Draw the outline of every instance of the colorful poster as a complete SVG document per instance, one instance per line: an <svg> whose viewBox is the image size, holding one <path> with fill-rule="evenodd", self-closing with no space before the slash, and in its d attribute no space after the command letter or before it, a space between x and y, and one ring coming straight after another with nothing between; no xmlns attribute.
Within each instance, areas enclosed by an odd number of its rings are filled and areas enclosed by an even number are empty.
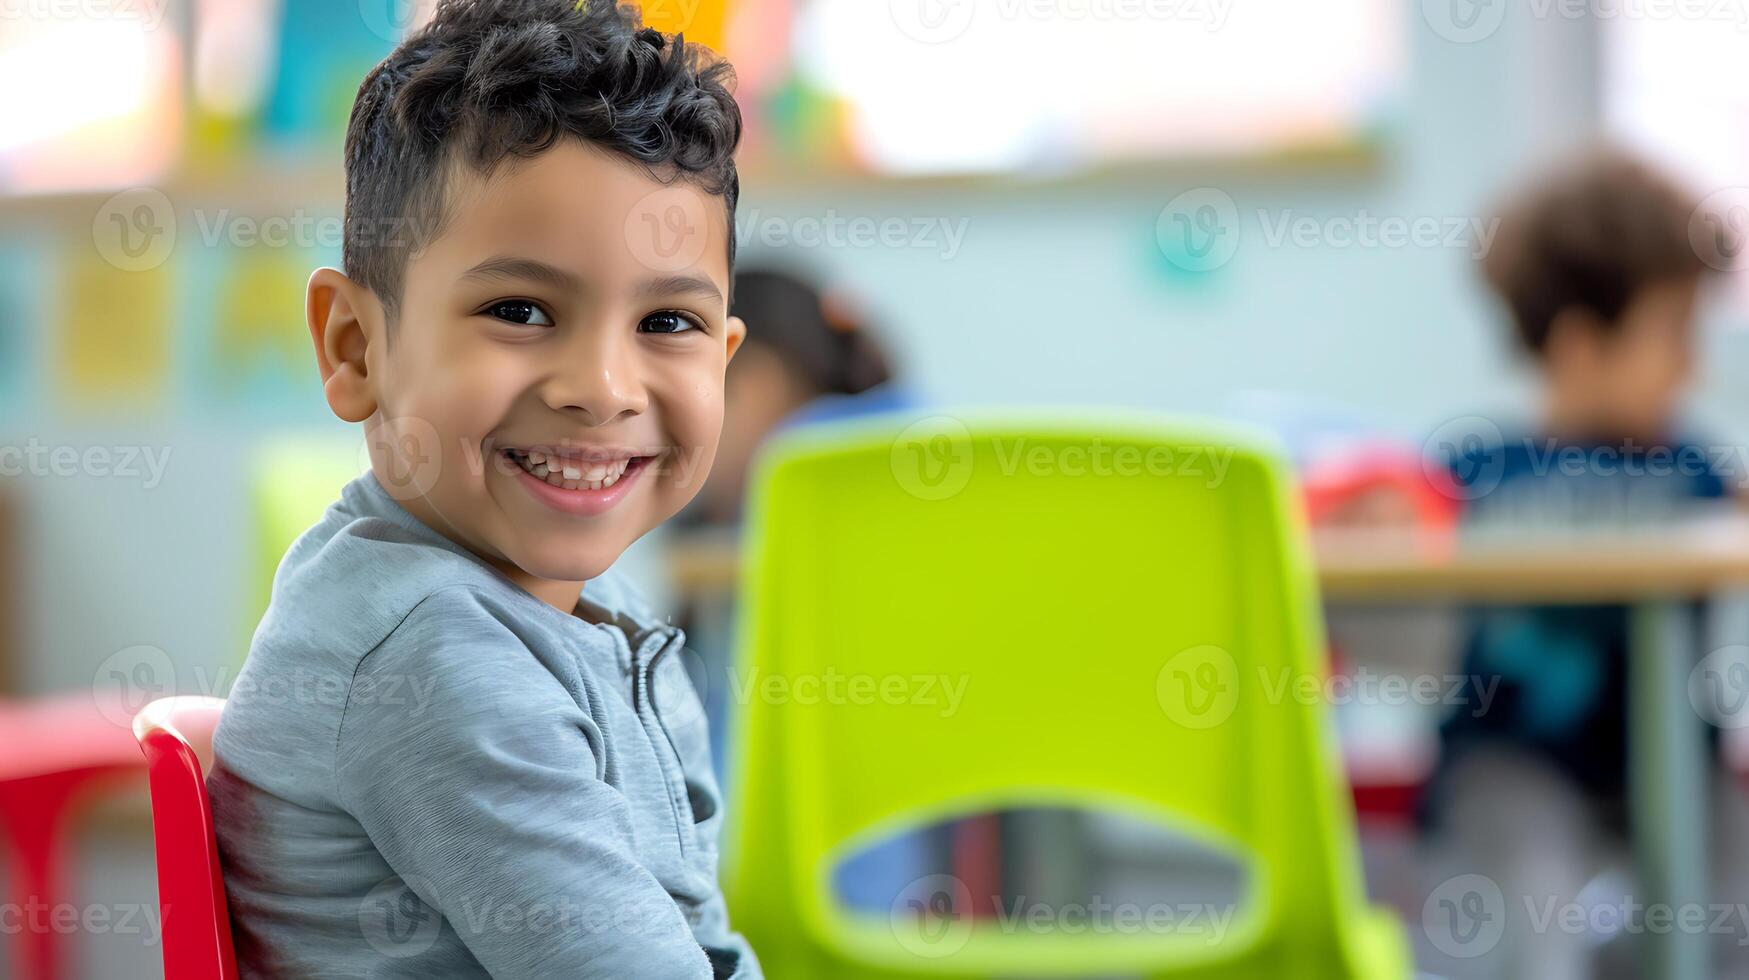
<svg viewBox="0 0 1749 980"><path fill-rule="evenodd" d="M59 316L57 369L58 392L66 401L136 406L157 402L163 395L171 358L170 306L172 299L172 264L162 261L143 268L121 268L83 238L75 240L63 259L58 296Z"/></svg>

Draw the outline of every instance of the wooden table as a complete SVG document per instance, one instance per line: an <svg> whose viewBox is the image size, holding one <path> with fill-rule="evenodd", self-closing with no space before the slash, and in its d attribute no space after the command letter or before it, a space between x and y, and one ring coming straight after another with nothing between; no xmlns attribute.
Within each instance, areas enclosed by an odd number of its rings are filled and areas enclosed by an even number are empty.
<svg viewBox="0 0 1749 980"><path fill-rule="evenodd" d="M1391 531L1327 531L1314 535L1312 551L1323 595L1327 602L1372 605L1400 603L1526 604L1617 603L1632 607L1630 646L1630 780L1637 853L1646 905L1706 908L1712 901L1707 874L1709 767L1704 721L1690 704L1688 687L1698 648L1688 608L1693 601L1728 589L1749 587L1749 520L1734 517L1691 524L1663 533L1557 535L1532 533L1453 541ZM690 534L670 551L674 587L692 595L721 594L733 588L740 568L735 536L727 531ZM1647 974L1673 980L1701 980L1709 976L1709 934L1645 933L1650 957Z"/></svg>
<svg viewBox="0 0 1749 980"><path fill-rule="evenodd" d="M1314 538L1314 554L1326 601L1374 604L1398 602L1529 603L1617 603L1630 606L1630 785L1636 856L1648 905L1707 908L1713 901L1707 874L1710 769L1703 720L1690 701L1689 686L1698 648L1688 607L1695 599L1749 585L1749 522L1735 518L1690 524L1666 533L1587 534L1582 536L1527 535L1444 543L1376 532L1322 532ZM1709 934L1674 931L1644 934L1648 952L1647 975L1686 980L1709 978Z"/></svg>

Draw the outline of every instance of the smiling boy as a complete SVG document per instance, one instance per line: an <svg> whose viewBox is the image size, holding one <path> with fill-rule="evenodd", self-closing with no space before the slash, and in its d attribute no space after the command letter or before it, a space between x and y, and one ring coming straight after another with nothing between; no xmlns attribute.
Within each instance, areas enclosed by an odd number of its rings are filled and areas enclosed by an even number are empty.
<svg viewBox="0 0 1749 980"><path fill-rule="evenodd" d="M218 732L209 782L240 966L245 977L759 977L757 959L729 926L715 871L721 808L701 709L679 660L685 637L656 619L610 569L624 549L689 502L710 466L722 424L724 372L745 331L727 312L740 121L723 63L637 24L636 13L572 0L448 0L362 82L346 137L346 269L318 269L309 282L306 311L328 404L342 420L364 424L372 466L289 551Z"/></svg>

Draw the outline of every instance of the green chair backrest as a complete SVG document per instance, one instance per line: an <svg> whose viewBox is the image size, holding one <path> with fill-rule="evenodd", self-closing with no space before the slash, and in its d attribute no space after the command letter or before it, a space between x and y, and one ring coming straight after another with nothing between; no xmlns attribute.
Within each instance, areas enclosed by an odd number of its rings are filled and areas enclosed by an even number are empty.
<svg viewBox="0 0 1749 980"><path fill-rule="evenodd" d="M254 528L253 616L247 621L251 634L268 606L274 576L287 551L299 536L320 520L327 507L337 502L343 487L369 466L358 439L305 437L272 440L262 446L251 462L250 491Z"/></svg>
<svg viewBox="0 0 1749 980"><path fill-rule="evenodd" d="M1127 974L1158 976L1347 977L1401 969L1398 927L1367 931L1352 821L1324 708L1294 685L1323 680L1321 627L1312 572L1282 463L1242 431L1135 415L1100 414L1054 421L998 416L859 422L802 430L774 442L756 471L733 710L739 713L726 882L734 924L748 935L773 978ZM842 857L901 828L992 810L1061 805L1123 810L1161 822L1246 864L1248 895L1226 935L1159 930L1097 936L1005 929L939 904L958 881L922 880L880 917L843 908L833 900L830 871ZM964 686L953 704L944 685Z"/></svg>

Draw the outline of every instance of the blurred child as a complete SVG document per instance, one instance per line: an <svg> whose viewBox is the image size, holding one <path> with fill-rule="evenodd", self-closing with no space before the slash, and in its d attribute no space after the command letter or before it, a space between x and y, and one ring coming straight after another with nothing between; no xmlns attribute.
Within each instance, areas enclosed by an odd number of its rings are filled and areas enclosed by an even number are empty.
<svg viewBox="0 0 1749 980"><path fill-rule="evenodd" d="M1542 379L1540 414L1532 428L1460 447L1452 460L1453 477L1468 499L1461 520L1465 534L1538 533L1654 527L1722 504L1732 489L1705 449L1681 437L1678 410L1692 373L1696 306L1707 268L1689 239L1698 204L1642 163L1603 153L1524 190L1504 210L1484 271ZM1443 754L1430 802L1472 870L1492 878L1506 897L1507 936L1493 961L1500 976L1558 980L1592 976L1595 938L1552 927L1532 929L1526 909L1575 902L1626 831L1628 611L1620 607L1594 605L1476 611L1462 672L1499 681L1497 694L1486 711L1458 710L1442 728ZM1735 805L1735 794L1722 784L1721 803ZM1720 824L1741 819L1725 811ZM1741 850L1723 833L1724 847Z"/></svg>
<svg viewBox="0 0 1749 980"><path fill-rule="evenodd" d="M305 309L327 402L338 418L365 426L371 466L289 550L214 739L215 764L208 783L243 977L760 977L757 957L730 925L717 874L718 832L725 817L701 707L681 665L685 636L656 616L615 567L624 550L690 502L719 442L725 370L745 331L729 310L740 118L726 62L640 24L635 7L604 0L441 0L428 26L411 33L360 85L346 138L345 269L319 268L310 279Z"/></svg>
<svg viewBox="0 0 1749 980"><path fill-rule="evenodd" d="M902 408L911 403L893 379L887 356L862 320L843 297L823 293L799 276L775 270L748 270L736 275L731 311L751 328L726 380L724 431L712 473L689 517L709 523L731 523L739 519L750 462L764 438L782 426Z"/></svg>

